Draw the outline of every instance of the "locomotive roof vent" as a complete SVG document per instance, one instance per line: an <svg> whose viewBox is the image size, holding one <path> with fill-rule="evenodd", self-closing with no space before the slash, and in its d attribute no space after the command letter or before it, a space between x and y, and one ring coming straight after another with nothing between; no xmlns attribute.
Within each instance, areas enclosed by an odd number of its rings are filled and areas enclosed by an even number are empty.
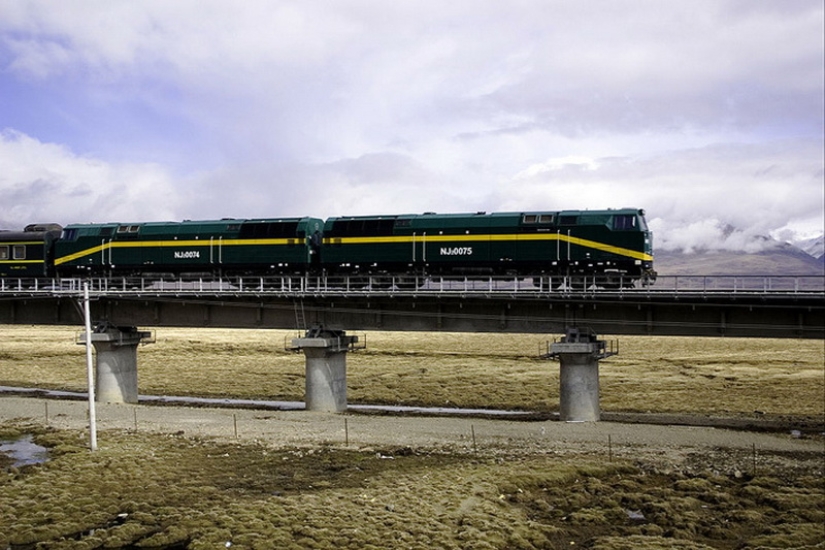
<svg viewBox="0 0 825 550"><path fill-rule="evenodd" d="M29 224L24 228L24 232L39 232L58 231L62 230L62 226L56 223L37 223L35 224Z"/></svg>

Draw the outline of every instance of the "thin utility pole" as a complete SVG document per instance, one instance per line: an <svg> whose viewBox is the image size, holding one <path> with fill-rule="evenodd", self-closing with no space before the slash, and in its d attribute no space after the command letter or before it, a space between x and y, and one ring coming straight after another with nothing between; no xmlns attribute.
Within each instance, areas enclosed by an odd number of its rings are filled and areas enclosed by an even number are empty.
<svg viewBox="0 0 825 550"><path fill-rule="evenodd" d="M90 314L89 284L87 280L84 284L84 296L83 300L84 304L85 334L87 374L89 415L90 431L90 451L97 451L96 409L95 408L95 389L93 365L92 354L92 336Z"/></svg>

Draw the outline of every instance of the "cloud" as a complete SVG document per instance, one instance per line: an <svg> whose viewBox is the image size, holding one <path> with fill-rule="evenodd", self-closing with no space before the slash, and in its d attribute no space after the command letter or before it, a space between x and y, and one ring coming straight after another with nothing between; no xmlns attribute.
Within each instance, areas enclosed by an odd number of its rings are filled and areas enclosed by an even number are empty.
<svg viewBox="0 0 825 550"><path fill-rule="evenodd" d="M157 219L386 213L395 212L644 207L663 233L657 242L668 243L667 232L687 228L713 237L715 224L730 224L749 234L807 234L822 229L825 131L825 9L820 1L748 2L733 0L658 3L540 0L434 2L292 1L152 0L133 2L0 0L0 121L8 129L2 136L0 198L14 201L0 222L18 225L47 216L69 221L97 221L102 212L125 219Z"/></svg>
<svg viewBox="0 0 825 550"><path fill-rule="evenodd" d="M630 1L571 5L561 2L520 2L515 6L493 2L413 3L316 2L276 3L250 0L239 5L207 0L116 4L92 2L55 5L48 1L4 2L4 23L11 72L34 79L82 76L101 86L135 85L146 94L145 83L160 78L186 95L192 115L239 128L261 115L289 124L296 115L311 128L338 132L342 155L354 156L349 140L365 140L374 148L398 140L454 135L458 131L499 131L510 128L539 128L571 136L599 130L633 132L655 129L670 131L691 126L753 128L780 114L789 123L812 125L811 108L821 113L821 45L808 39L822 29L822 6L805 2L781 9L710 1L652 9ZM207 110L211 102L226 99L220 110ZM391 135L400 121L408 136ZM311 140L313 131L292 138ZM269 136L282 136L273 123ZM327 140L317 139L319 146L331 147Z"/></svg>
<svg viewBox="0 0 825 550"><path fill-rule="evenodd" d="M65 224L75 222L132 221L146 219L173 219L177 206L177 199L170 177L159 166L124 163L110 164L97 159L78 156L62 146L44 143L25 135L11 131L2 131L0 135L0 203L6 205L0 215L0 227L7 229L20 229L28 223L43 222L55 222Z"/></svg>
<svg viewBox="0 0 825 550"><path fill-rule="evenodd" d="M778 247L780 243L763 234L755 233L751 229L741 230L714 219L705 219L693 222L679 223L674 224L657 217L649 223L655 235L662 235L655 242L655 250L678 251L688 254L707 251L736 251L748 253L758 253Z"/></svg>
<svg viewBox="0 0 825 550"><path fill-rule="evenodd" d="M721 144L699 148L672 151L646 156L593 158L581 157L552 158L518 173L487 201L500 205L505 209L527 209L531 205L549 205L553 208L572 208L591 209L628 206L645 207L649 219L663 218L670 223L664 227L687 225L703 220L728 224L753 234L767 235L771 230L791 224L813 230L822 229L822 214L825 195L820 141L815 140L790 140L757 145Z"/></svg>
<svg viewBox="0 0 825 550"><path fill-rule="evenodd" d="M321 217L352 215L387 214L433 210L446 205L462 210L474 207L474 201L467 201L455 186L450 186L447 178L408 156L394 153L382 153L325 163L283 163L273 170L269 164L251 165L206 173L191 186L190 191L183 200L188 214L215 217L231 216L242 217L312 216ZM231 194L231 201L215 200Z"/></svg>

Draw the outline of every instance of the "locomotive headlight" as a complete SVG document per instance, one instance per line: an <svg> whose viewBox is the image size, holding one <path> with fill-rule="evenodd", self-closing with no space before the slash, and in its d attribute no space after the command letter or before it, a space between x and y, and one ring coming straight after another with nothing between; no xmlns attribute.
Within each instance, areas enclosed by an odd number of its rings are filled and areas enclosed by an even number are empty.
<svg viewBox="0 0 825 550"><path fill-rule="evenodd" d="M640 260L635 260L635 265L641 265L642 263L642 261Z"/></svg>

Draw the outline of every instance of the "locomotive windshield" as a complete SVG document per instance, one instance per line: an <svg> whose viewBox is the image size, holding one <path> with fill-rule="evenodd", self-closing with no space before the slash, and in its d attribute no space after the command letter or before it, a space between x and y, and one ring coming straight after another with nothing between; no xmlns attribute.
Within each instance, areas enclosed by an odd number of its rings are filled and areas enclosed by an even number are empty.
<svg viewBox="0 0 825 550"><path fill-rule="evenodd" d="M616 214L613 218L613 230L629 230L646 231L648 230L647 225L643 216L641 213L635 213L631 214Z"/></svg>
<svg viewBox="0 0 825 550"><path fill-rule="evenodd" d="M64 229L60 238L64 241L72 241L76 240L78 232L77 228L67 228Z"/></svg>
<svg viewBox="0 0 825 550"><path fill-rule="evenodd" d="M613 221L613 230L632 230L637 228L637 219L636 215L626 214L622 215L618 215L614 216Z"/></svg>

